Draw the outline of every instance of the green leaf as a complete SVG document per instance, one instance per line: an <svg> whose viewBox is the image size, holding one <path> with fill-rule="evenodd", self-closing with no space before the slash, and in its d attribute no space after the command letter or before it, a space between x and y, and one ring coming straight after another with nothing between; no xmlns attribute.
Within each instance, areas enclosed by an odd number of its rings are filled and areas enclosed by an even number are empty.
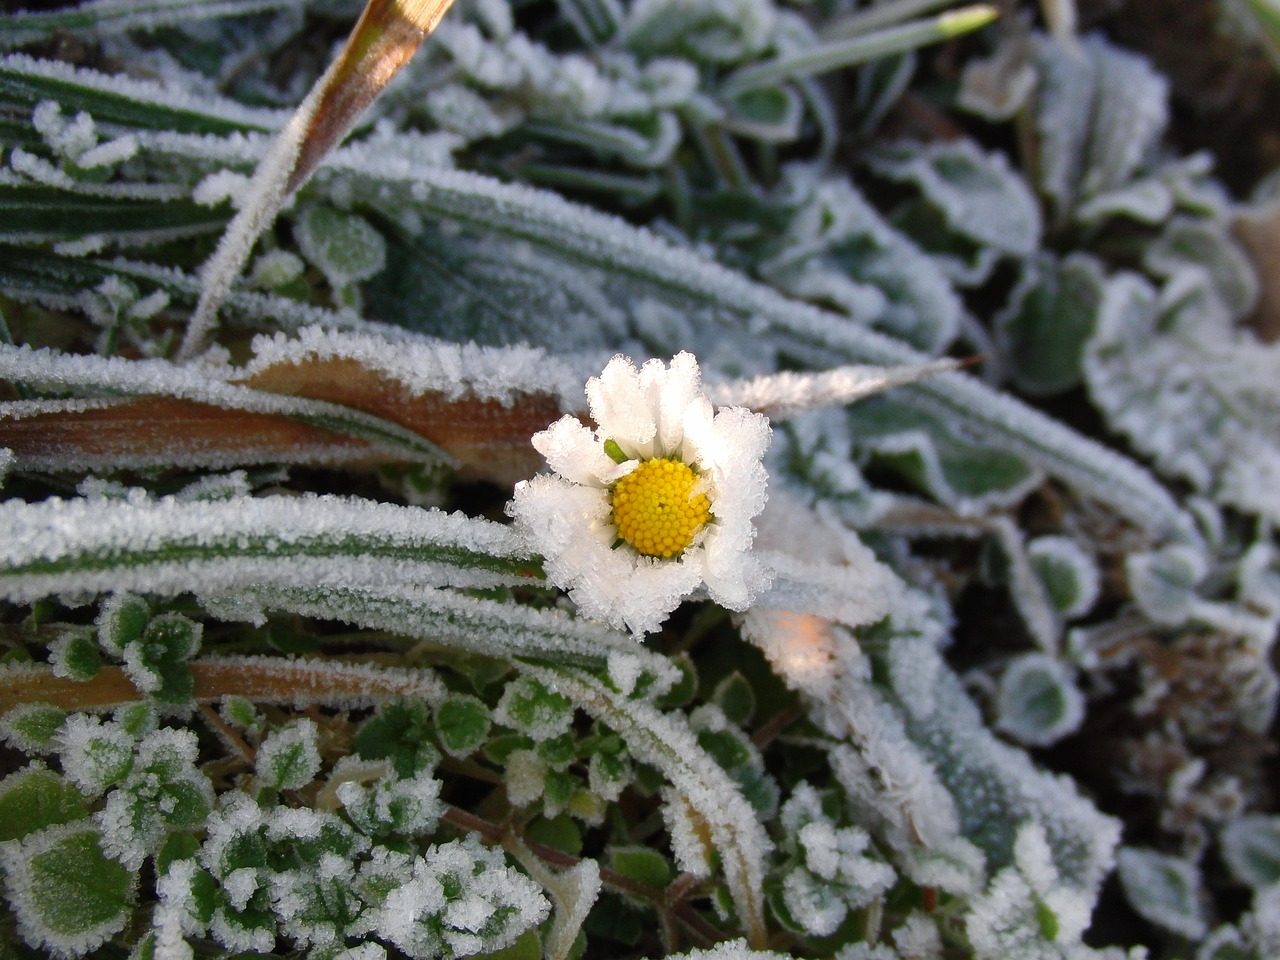
<svg viewBox="0 0 1280 960"><path fill-rule="evenodd" d="M483 701L469 695L452 694L436 707L435 717L441 743L446 753L454 757L465 757L476 751L484 742L491 728L491 710Z"/></svg>
<svg viewBox="0 0 1280 960"><path fill-rule="evenodd" d="M441 758L435 746L435 731L428 716L426 705L416 701L398 701L383 705L378 712L363 724L356 736L354 746L357 753L366 760L390 759L399 778L410 778L422 771L434 768Z"/></svg>
<svg viewBox="0 0 1280 960"><path fill-rule="evenodd" d="M1009 305L996 316L996 330L1015 384L1023 391L1036 396L1055 394L1078 386L1082 378L1085 343L1095 327L1106 280L1100 264L1085 254L1075 253L1060 261L1044 255L1028 263L1024 275L1012 294Z"/></svg>
<svg viewBox="0 0 1280 960"><path fill-rule="evenodd" d="M40 766L30 766L11 774L0 781L0 842L18 839L53 825L70 823L88 816L88 811L78 790L55 773Z"/></svg>
<svg viewBox="0 0 1280 960"><path fill-rule="evenodd" d="M754 714L756 705L755 696L750 684L740 672L735 670L716 685L711 701L721 708L729 722L738 726L745 726Z"/></svg>
<svg viewBox="0 0 1280 960"><path fill-rule="evenodd" d="M98 831L72 823L52 827L0 848L0 862L4 867L10 898L23 936L31 945L46 947L61 955L80 955L101 945L107 938L123 929L132 911L137 877L103 852Z"/></svg>
<svg viewBox="0 0 1280 960"><path fill-rule="evenodd" d="M649 887L660 890L665 888L675 876L675 870L666 858L651 848L642 846L615 846L610 849L609 859L612 869L625 876Z"/></svg>
<svg viewBox="0 0 1280 960"><path fill-rule="evenodd" d="M494 713L494 718L505 725L538 741L552 738L566 731L573 719L574 705L568 697L553 691L536 679L522 675L507 685Z"/></svg>
<svg viewBox="0 0 1280 960"><path fill-rule="evenodd" d="M102 603L97 622L100 643L106 651L121 657L128 646L141 638L152 611L149 605L143 598L130 594L114 594Z"/></svg>
<svg viewBox="0 0 1280 960"><path fill-rule="evenodd" d="M536 817L526 826L525 834L529 840L545 845L573 856L580 856L583 841L581 829L572 817L564 813L552 818Z"/></svg>
<svg viewBox="0 0 1280 960"><path fill-rule="evenodd" d="M68 715L64 709L43 703L31 703L17 706L0 718L0 734L15 748L28 753L48 753L55 749L54 737Z"/></svg>
<svg viewBox="0 0 1280 960"><path fill-rule="evenodd" d="M386 240L365 218L326 206L314 206L307 208L294 224L294 235L302 252L324 275L335 290L340 290L351 284L369 279L384 268L386 261Z"/></svg>
<svg viewBox="0 0 1280 960"><path fill-rule="evenodd" d="M83 682L92 679L103 667L100 647L95 637L82 629L75 629L67 633L51 645L51 662L59 673L72 679Z"/></svg>

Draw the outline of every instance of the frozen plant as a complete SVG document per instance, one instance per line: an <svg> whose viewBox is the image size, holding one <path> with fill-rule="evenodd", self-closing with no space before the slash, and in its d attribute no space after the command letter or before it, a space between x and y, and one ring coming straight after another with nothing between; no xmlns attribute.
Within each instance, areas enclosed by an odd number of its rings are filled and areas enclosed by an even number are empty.
<svg viewBox="0 0 1280 960"><path fill-rule="evenodd" d="M995 9L929 0L599 0L370 3L365 11L320 0L89 0L0 16L0 896L0 954L157 960L285 955L321 960L620 957L628 960L1259 959L1275 954L1280 849L1273 790L1280 582L1277 516L1276 188L1257 149L1252 199L1233 199L1208 153L1187 155L1185 69L1136 48L1176 32L1133 29L1127 18L1183 24L1164 0L1114 9L1022 0Z"/></svg>

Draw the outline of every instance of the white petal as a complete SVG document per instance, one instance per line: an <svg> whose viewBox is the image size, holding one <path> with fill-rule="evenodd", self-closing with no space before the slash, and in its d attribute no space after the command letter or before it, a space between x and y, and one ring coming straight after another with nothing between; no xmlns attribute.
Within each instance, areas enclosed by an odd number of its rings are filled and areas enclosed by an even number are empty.
<svg viewBox="0 0 1280 960"><path fill-rule="evenodd" d="M590 564L580 563L577 584L568 592L584 614L619 628L624 627L639 635L657 631L670 613L701 584L700 564L657 560L641 557L627 548L612 550L603 547L602 556L592 556Z"/></svg>
<svg viewBox="0 0 1280 960"><path fill-rule="evenodd" d="M652 446L656 431L656 424L636 370L631 361L621 356L615 356L606 366L601 375L588 380L586 387L591 416L598 426L597 434L603 439L613 439L630 457L652 457Z"/></svg>
<svg viewBox="0 0 1280 960"><path fill-rule="evenodd" d="M669 456L680 452L684 437L684 423L686 411L697 400L707 403L701 396L701 376L696 358L688 352L682 352L673 357L669 369L659 361L649 361L641 368L640 377L657 424L656 449L655 456Z"/></svg>
<svg viewBox="0 0 1280 960"><path fill-rule="evenodd" d="M573 416L566 415L543 431L533 435L531 444L543 455L554 472L575 483L592 486L601 486L609 482L618 465L604 453L603 446L590 429Z"/></svg>
<svg viewBox="0 0 1280 960"><path fill-rule="evenodd" d="M700 396L687 404L681 417L681 454L684 461L702 471L710 471L715 463L715 449L713 425L714 410L709 400Z"/></svg>

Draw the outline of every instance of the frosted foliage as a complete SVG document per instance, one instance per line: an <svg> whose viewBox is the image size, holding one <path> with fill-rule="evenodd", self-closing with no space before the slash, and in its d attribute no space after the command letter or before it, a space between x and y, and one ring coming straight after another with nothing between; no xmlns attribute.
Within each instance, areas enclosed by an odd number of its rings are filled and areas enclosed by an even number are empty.
<svg viewBox="0 0 1280 960"><path fill-rule="evenodd" d="M196 766L198 743L193 731L161 728L145 736L138 745L136 757L129 775L120 788L110 792L104 808L94 817L102 833L102 850L132 870L137 870L146 858L158 851L170 828L191 828L199 826L213 806L214 796L212 783Z"/></svg>
<svg viewBox="0 0 1280 960"><path fill-rule="evenodd" d="M258 747L255 764L259 778L268 786L278 789L300 789L310 782L319 772L321 761L319 750L318 729L314 721L303 719L272 731Z"/></svg>
<svg viewBox="0 0 1280 960"><path fill-rule="evenodd" d="M71 714L57 732L57 744L64 773L87 795L99 795L111 785L124 779L132 767L135 742L133 737L119 724L83 714Z"/></svg>
<svg viewBox="0 0 1280 960"><path fill-rule="evenodd" d="M698 818L685 799L669 787L664 787L662 791L663 800L662 813L670 839L672 854L680 870L699 878L711 876L711 849L700 832Z"/></svg>
<svg viewBox="0 0 1280 960"><path fill-rule="evenodd" d="M1044 40L1037 45L1037 64L1040 74L1035 115L1040 148L1040 188L1055 200L1063 216L1079 203L1125 186L1152 152L1168 121L1167 84L1142 58L1114 47L1101 37L1091 36L1082 41L1082 54Z"/></svg>
<svg viewBox="0 0 1280 960"><path fill-rule="evenodd" d="M810 785L802 782L782 809L781 822L792 834L792 840L801 862L783 878L782 897L792 919L810 934L824 936L834 932L850 910L859 909L873 902L892 886L896 878L893 868L867 855L870 837L858 827L839 827L822 813L820 798Z"/></svg>
<svg viewBox="0 0 1280 960"><path fill-rule="evenodd" d="M345 781L337 787L336 794L354 824L367 835L379 835L392 832L410 836L427 833L434 828L445 806L439 801L441 782L425 771L410 778L384 778L367 786L352 780Z"/></svg>
<svg viewBox="0 0 1280 960"><path fill-rule="evenodd" d="M1091 396L1106 415L1112 427L1127 435L1135 447L1150 456L1161 471L1190 483L1194 489L1227 504L1280 521L1280 446L1273 427L1280 410L1280 345L1260 343L1248 329L1232 329L1205 298L1213 295L1204 273L1183 275L1190 289L1176 290L1174 280L1161 292L1139 277L1127 274L1116 277L1106 287L1096 332L1085 354L1085 376Z"/></svg>
<svg viewBox="0 0 1280 960"><path fill-rule="evenodd" d="M431 846L423 856L411 857L380 848L361 868L356 884L377 901L362 921L368 930L389 941L414 960L467 956L501 949L546 917L550 909L537 884L503 863L502 853L483 847L473 836L461 841Z"/></svg>
<svg viewBox="0 0 1280 960"><path fill-rule="evenodd" d="M1152 923L1192 940L1202 938L1208 930L1202 904L1203 897L1198 868L1189 861L1152 850L1130 847L1120 849L1117 859L1118 874L1129 902L1139 914Z"/></svg>
<svg viewBox="0 0 1280 960"><path fill-rule="evenodd" d="M983 894L973 899L966 917L966 929L976 957L986 960L1003 960L1012 956L1048 960L1085 955L1074 950L1089 922L1091 900L1069 885L1062 884L1053 863L1043 830L1032 824L1025 824L1018 831L1013 864L1000 871Z"/></svg>
<svg viewBox="0 0 1280 960"><path fill-rule="evenodd" d="M744 59L765 49L772 39L777 12L773 5L763 0L639 0L631 6L622 29L627 46L649 53L680 53L696 61L727 63Z"/></svg>
<svg viewBox="0 0 1280 960"><path fill-rule="evenodd" d="M376 584L406 582L467 586L491 585L509 579L507 574L470 569L465 560L431 562L434 551L513 557L525 554L521 542L504 526L455 514L328 496L236 498L224 501L188 503L169 497L153 500L133 490L122 500L48 500L30 505L13 499L0 505L0 521L10 533L0 545L0 563L7 567L1 588L10 599L32 599L52 590L136 590L159 594L226 590L250 584L269 585Z"/></svg>
<svg viewBox="0 0 1280 960"><path fill-rule="evenodd" d="M1040 746L1051 744L1076 731L1083 721L1085 710L1084 696L1075 684L1067 667L1062 662L1044 654L1034 653L1019 657L1009 664L1001 678L997 699L998 727L1024 743Z"/></svg>
<svg viewBox="0 0 1280 960"><path fill-rule="evenodd" d="M1016 257L1026 257L1038 250L1041 228L1039 208L1032 193L1020 176L1011 169L1003 154L981 152L969 139L923 145L901 145L879 150L870 158L873 169L898 181L916 184L925 200L939 210L952 231L972 241Z"/></svg>
<svg viewBox="0 0 1280 960"><path fill-rule="evenodd" d="M19 936L30 946L45 949L54 958L77 958L99 947L128 924L138 878L102 858L95 833L81 821L48 827L17 840L0 843L0 869ZM111 889L94 889L95 883L110 884ZM81 875L89 869L94 875Z"/></svg>
<svg viewBox="0 0 1280 960"><path fill-rule="evenodd" d="M1260 814L1246 814L1233 821L1222 830L1219 838L1222 856L1237 879L1258 891L1280 881L1280 816Z"/></svg>
<svg viewBox="0 0 1280 960"><path fill-rule="evenodd" d="M911 708L910 701L901 701L901 718L910 741L930 763L953 800L961 834L984 851L994 869L1008 864L1013 857L1014 825L1026 820L1038 824L1047 838L1061 883L1091 897L1110 866L1120 827L1083 798L1070 780L1037 770L1025 753L998 741L984 724L976 706L968 699L957 677L945 663L937 663L932 709L925 714ZM935 649L917 647L921 659L941 657Z"/></svg>

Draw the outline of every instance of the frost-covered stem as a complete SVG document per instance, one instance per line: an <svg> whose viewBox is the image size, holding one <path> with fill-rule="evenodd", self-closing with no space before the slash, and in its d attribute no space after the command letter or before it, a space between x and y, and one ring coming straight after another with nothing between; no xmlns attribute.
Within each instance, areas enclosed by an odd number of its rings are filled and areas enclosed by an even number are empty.
<svg viewBox="0 0 1280 960"><path fill-rule="evenodd" d="M411 671L314 661L286 661L278 658L248 657L197 661L190 664L195 683L193 697L197 702L213 702L235 694L256 702L288 704L374 702L404 696L436 701L443 691L434 675L425 670ZM11 666L0 670L0 716L19 705L44 702L66 710L101 710L145 699L121 668L112 666L104 667L89 681L78 681L55 675L47 664Z"/></svg>
<svg viewBox="0 0 1280 960"><path fill-rule="evenodd" d="M452 4L453 0L370 0L339 55L319 79L276 138L256 170L240 210L232 220L209 261L201 270L202 291L176 358L181 362L190 361L205 348L207 337L216 324L217 312L244 266L259 235L270 226L289 196L309 178L325 155L342 141L358 118L406 63Z"/></svg>

